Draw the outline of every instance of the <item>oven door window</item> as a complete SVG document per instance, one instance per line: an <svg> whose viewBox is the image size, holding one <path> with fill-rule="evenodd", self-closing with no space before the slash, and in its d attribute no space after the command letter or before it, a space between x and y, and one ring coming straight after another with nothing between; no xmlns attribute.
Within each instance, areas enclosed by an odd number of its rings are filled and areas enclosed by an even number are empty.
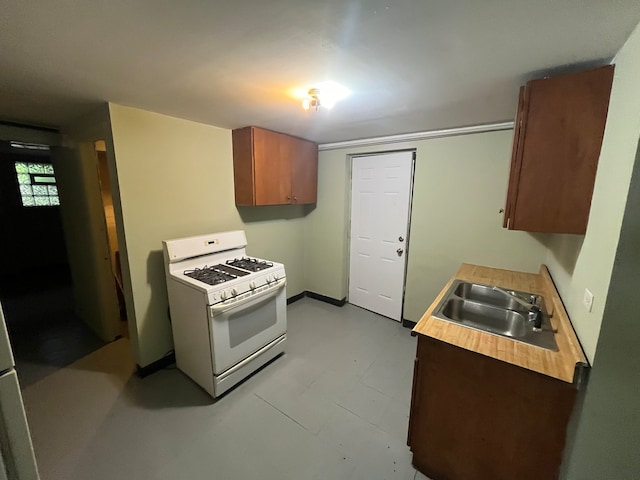
<svg viewBox="0 0 640 480"><path fill-rule="evenodd" d="M266 295L254 299L250 297L239 302L228 308L210 307L210 329L214 372L217 376L259 350L286 332L286 297L285 288L283 287Z"/></svg>
<svg viewBox="0 0 640 480"><path fill-rule="evenodd" d="M230 348L234 348L252 338L276 324L277 316L276 302L271 299L267 300L238 311L233 311L228 317L228 331Z"/></svg>

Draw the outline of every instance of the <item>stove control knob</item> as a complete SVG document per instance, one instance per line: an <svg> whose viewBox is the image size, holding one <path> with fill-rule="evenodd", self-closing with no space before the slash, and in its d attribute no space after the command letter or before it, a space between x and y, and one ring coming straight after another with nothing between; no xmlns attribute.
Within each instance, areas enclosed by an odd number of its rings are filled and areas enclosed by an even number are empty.
<svg viewBox="0 0 640 480"><path fill-rule="evenodd" d="M256 288L256 283L253 281L251 281L249 285L249 287L251 290L255 290Z"/></svg>
<svg viewBox="0 0 640 480"><path fill-rule="evenodd" d="M270 284L272 280L271 278L272 277L268 275L265 280L266 280L267 284Z"/></svg>
<svg viewBox="0 0 640 480"><path fill-rule="evenodd" d="M274 273L272 277L273 277L273 280L274 282L278 280L278 274L276 273Z"/></svg>
<svg viewBox="0 0 640 480"><path fill-rule="evenodd" d="M223 291L220 293L220 297L222 301L225 301L228 297L226 291Z"/></svg>
<svg viewBox="0 0 640 480"><path fill-rule="evenodd" d="M238 295L238 290L236 288L232 288L231 291L231 295L234 297Z"/></svg>

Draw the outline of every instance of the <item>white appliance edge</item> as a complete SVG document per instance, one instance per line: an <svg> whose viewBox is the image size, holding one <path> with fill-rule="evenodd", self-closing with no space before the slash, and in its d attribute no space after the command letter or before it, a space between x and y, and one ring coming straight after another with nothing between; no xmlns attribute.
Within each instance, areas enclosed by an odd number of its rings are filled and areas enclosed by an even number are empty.
<svg viewBox="0 0 640 480"><path fill-rule="evenodd" d="M0 304L0 453L0 480L38 480L39 476L25 412L17 376L14 366L15 365L6 327L4 313Z"/></svg>

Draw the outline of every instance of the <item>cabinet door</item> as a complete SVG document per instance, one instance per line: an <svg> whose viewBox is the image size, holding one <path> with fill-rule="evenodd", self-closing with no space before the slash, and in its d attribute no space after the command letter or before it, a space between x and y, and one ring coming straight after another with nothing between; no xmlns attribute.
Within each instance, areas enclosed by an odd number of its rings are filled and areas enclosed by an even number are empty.
<svg viewBox="0 0 640 480"><path fill-rule="evenodd" d="M237 206L255 206L256 202L255 197L254 173L253 131L252 127L239 128L232 131L233 157L234 181L235 200Z"/></svg>
<svg viewBox="0 0 640 480"><path fill-rule="evenodd" d="M417 348L416 357L414 361L414 366L411 398L410 405L410 416L408 425L407 444L412 450L413 445L419 445L421 440L420 435L424 433L420 427L420 421L419 417L421 404L420 400L420 396L422 392L422 386L421 381L423 374L420 368L420 357L421 343L419 337Z"/></svg>
<svg viewBox="0 0 640 480"><path fill-rule="evenodd" d="M316 203L317 197L318 148L315 143L300 139L295 138L291 138L292 153L291 157L292 195L292 203L305 204Z"/></svg>
<svg viewBox="0 0 640 480"><path fill-rule="evenodd" d="M413 456L412 464L426 476L436 479L513 480L557 479L566 439L567 426L575 403L576 391L573 385L427 337L418 336L418 363L410 414L410 445Z"/></svg>
<svg viewBox="0 0 640 480"><path fill-rule="evenodd" d="M509 228L537 232L585 234L604 129L613 75L613 66L606 66L593 70L532 81L527 84L523 101L524 111L513 163L516 167L515 177L511 183L507 209Z"/></svg>
<svg viewBox="0 0 640 480"><path fill-rule="evenodd" d="M506 204L504 216L503 227L507 227L512 228L513 221L512 216L515 209L515 205L520 177L522 162L522 146L524 139L523 133L527 125L525 125L527 108L525 88L524 86L520 88L517 114L514 126L514 134L512 156Z"/></svg>
<svg viewBox="0 0 640 480"><path fill-rule="evenodd" d="M254 164L255 172L254 176L256 205L278 205L291 203L291 151L288 140L289 136L257 128L253 128Z"/></svg>

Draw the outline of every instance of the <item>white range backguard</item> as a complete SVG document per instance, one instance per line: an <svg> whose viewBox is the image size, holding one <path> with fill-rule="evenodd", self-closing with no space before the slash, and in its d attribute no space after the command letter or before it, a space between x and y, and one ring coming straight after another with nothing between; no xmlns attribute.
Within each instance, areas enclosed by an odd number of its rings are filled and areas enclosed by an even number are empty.
<svg viewBox="0 0 640 480"><path fill-rule="evenodd" d="M255 273L236 267L230 268L226 264L227 260L245 257L246 238L243 230L164 241L163 245L172 329L177 367L215 398L283 352L286 341L286 274L282 264L255 259L271 266ZM220 265L230 271L237 270L237 277L215 285L209 285L184 273Z"/></svg>

